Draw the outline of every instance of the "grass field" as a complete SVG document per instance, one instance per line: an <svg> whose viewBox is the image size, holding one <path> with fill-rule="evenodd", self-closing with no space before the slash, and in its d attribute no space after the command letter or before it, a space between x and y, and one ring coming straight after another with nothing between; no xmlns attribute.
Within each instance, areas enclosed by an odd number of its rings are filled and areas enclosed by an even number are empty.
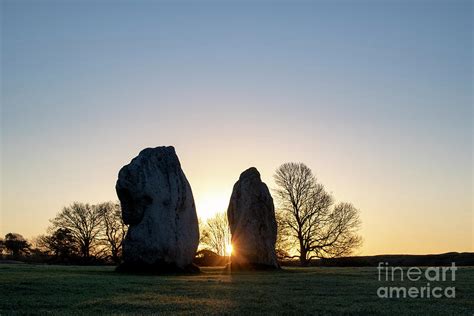
<svg viewBox="0 0 474 316"><path fill-rule="evenodd" d="M4 315L17 313L50 314L161 314L165 313L206 314L336 314L441 315L474 315L474 268L459 268L456 274L456 282L441 282L443 286L456 286L456 298L429 299L425 298L383 299L377 297L377 287L382 286L392 286L403 285L403 282L379 282L376 268L287 268L280 272L263 272L228 274L217 268L208 268L198 275L176 276L159 276L123 275L115 273L113 267L91 267L32 265L20 264L12 265L2 264L0 268L0 314Z"/></svg>

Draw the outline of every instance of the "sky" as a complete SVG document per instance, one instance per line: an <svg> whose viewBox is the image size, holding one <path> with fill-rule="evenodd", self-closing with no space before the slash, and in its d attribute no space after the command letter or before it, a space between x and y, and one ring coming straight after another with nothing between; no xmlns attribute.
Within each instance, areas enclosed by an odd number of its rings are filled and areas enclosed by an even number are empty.
<svg viewBox="0 0 474 316"><path fill-rule="evenodd" d="M173 144L193 191L199 218L204 219L226 210L233 185L243 170L255 165L269 187L274 188L273 173L284 162L305 162L336 200L351 202L361 211L363 246L357 253L363 255L395 253L439 253L451 251L474 251L473 184L473 5L471 1L194 1L3 1L1 7L1 191L0 236L13 231L30 238L44 233L57 212L74 201L94 203L116 199L115 184L119 170L144 148Z"/></svg>

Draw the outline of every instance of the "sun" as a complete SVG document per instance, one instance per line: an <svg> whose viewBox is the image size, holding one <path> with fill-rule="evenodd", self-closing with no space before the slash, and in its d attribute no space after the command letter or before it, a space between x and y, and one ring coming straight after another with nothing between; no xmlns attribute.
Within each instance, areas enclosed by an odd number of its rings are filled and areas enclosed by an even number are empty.
<svg viewBox="0 0 474 316"><path fill-rule="evenodd" d="M227 244L226 247L226 254L229 256L232 254L233 248L232 244Z"/></svg>

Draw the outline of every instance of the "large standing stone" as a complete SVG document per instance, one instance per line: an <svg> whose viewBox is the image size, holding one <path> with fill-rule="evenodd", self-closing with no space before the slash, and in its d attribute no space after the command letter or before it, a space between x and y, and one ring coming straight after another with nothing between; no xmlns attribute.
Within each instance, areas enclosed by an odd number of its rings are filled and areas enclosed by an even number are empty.
<svg viewBox="0 0 474 316"><path fill-rule="evenodd" d="M123 263L119 269L124 270L144 271L157 273L173 271L192 271L198 269L192 265L199 241L199 234L198 221L193 196L190 186L181 168L180 163L173 147L159 147L143 149L138 156L120 170L116 186L116 191L121 204L123 221L130 226L123 245Z"/></svg>
<svg viewBox="0 0 474 316"><path fill-rule="evenodd" d="M239 179L234 185L227 213L232 236L232 243L233 249L231 257L231 270L252 269L270 269L279 268L275 250L275 246L277 230L273 200L267 187L261 180L260 175L256 168L252 167L241 174Z"/></svg>

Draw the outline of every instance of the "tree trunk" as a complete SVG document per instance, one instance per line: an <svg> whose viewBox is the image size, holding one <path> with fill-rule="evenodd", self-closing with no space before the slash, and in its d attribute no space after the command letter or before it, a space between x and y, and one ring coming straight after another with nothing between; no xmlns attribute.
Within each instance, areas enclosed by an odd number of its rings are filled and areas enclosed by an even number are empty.
<svg viewBox="0 0 474 316"><path fill-rule="evenodd" d="M304 246L304 242L302 236L299 237L300 249L300 264L303 268L304 267L308 266L308 262L309 263L307 259L307 251L305 247Z"/></svg>

